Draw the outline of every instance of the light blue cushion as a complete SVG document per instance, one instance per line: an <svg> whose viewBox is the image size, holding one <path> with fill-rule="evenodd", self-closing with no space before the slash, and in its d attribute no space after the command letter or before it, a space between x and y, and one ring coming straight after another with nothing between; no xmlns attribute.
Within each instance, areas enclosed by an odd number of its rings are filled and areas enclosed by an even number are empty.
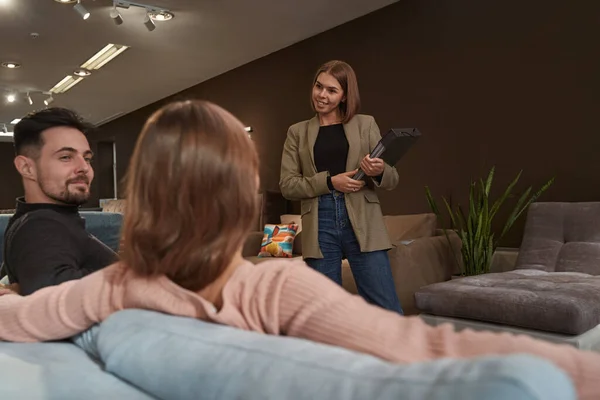
<svg viewBox="0 0 600 400"><path fill-rule="evenodd" d="M445 400L449 399L524 400L567 400L576 398L572 384L566 374L550 363L530 356L488 357L466 361L448 359L405 366L388 363L370 356L294 338L276 337L149 311L125 310L113 315L101 324L96 339L89 335L87 342L89 347L97 347L97 352L105 363L107 370L158 398L169 400L201 399L342 399L346 400L361 399Z"/></svg>
<svg viewBox="0 0 600 400"><path fill-rule="evenodd" d="M130 385L112 375L104 372L101 366L88 357L82 350L70 343L65 342L24 344L0 342L0 399L54 400L77 399L116 399L147 400L152 398Z"/></svg>

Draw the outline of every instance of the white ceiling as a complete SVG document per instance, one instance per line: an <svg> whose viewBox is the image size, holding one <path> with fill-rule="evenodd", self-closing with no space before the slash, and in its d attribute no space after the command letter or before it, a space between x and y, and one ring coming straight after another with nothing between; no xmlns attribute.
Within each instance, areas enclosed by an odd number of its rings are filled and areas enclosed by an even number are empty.
<svg viewBox="0 0 600 400"><path fill-rule="evenodd" d="M171 10L176 16L169 22L156 22L157 28L150 33L143 24L144 10L139 8L119 9L125 22L118 27L109 16L113 0L82 0L82 4L91 12L90 18L84 21L73 9L73 4L60 4L53 0L0 0L0 62L13 61L23 64L19 69L0 68L0 126L33 110L44 107L42 94L33 94L34 105L30 106L24 98L15 103L7 103L4 98L7 90L30 91L47 91L108 43L124 44L132 47L64 94L56 96L52 105L73 108L93 123L100 123L137 109L280 49L395 2L396 0L157 0L137 1ZM30 37L33 32L40 34L36 40Z"/></svg>

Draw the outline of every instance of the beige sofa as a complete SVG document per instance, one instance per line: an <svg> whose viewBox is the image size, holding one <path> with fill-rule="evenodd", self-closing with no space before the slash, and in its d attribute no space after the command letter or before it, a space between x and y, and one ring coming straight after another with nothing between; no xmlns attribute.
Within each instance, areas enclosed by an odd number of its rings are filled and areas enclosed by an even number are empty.
<svg viewBox="0 0 600 400"><path fill-rule="evenodd" d="M419 288L434 283L447 281L455 271L455 264L452 258L452 251L443 232L436 229L437 220L434 214L417 214L411 215L384 216L384 221L394 247L388 251L396 290L406 315L418 314L414 300L414 294ZM250 233L243 250L243 256L254 263L262 262L271 258L258 258L263 235L263 231L255 231ZM300 225L299 232L294 242L293 251L295 257L301 257L302 251L301 240L302 236L301 227L301 220L299 215L286 214L281 216L280 223L285 224L294 222ZM343 285L349 292L357 294L357 288L348 261L344 260L342 266L342 275ZM461 241L455 232L448 233L455 253L460 254Z"/></svg>
<svg viewBox="0 0 600 400"><path fill-rule="evenodd" d="M396 290L406 315L418 314L414 299L414 293L424 286L434 283L447 281L455 271L455 264L452 258L452 252L443 231L436 230L437 221L434 214L416 214L410 215L385 216L384 221L394 247L388 251ZM259 194L259 208L253 230L248 236L242 252L244 257L255 264L271 258L258 258L263 236L263 230L266 223L277 223L288 224L293 222L301 225L293 245L293 253L295 257L302 257L302 235L300 214L284 214L290 208L274 194ZM357 288L348 261L344 260L342 266L342 275L343 285L349 292L357 294ZM124 213L126 204L124 200L111 200L103 204L103 211ZM461 241L455 232L450 231L451 244L456 254L460 254ZM283 214L276 216L278 212Z"/></svg>

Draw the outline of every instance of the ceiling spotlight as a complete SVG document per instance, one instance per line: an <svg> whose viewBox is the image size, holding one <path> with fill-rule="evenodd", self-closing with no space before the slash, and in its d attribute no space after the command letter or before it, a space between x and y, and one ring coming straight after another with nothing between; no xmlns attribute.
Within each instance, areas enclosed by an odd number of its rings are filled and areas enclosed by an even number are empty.
<svg viewBox="0 0 600 400"><path fill-rule="evenodd" d="M52 101L54 100L52 95L51 95L46 99L45 98L44 103L47 107L50 103L54 102Z"/></svg>
<svg viewBox="0 0 600 400"><path fill-rule="evenodd" d="M7 102L12 103L16 101L16 96L13 94L8 94L6 97Z"/></svg>
<svg viewBox="0 0 600 400"><path fill-rule="evenodd" d="M80 77L86 77L90 75L91 75L91 71L87 70L89 69L82 68L78 68L78 69L74 71L74 74Z"/></svg>
<svg viewBox="0 0 600 400"><path fill-rule="evenodd" d="M110 16L113 20L113 21L116 25L120 25L123 23L123 19L122 17L116 8L116 5L110 12Z"/></svg>
<svg viewBox="0 0 600 400"><path fill-rule="evenodd" d="M27 92L26 97L27 102L28 100L29 105L33 105L33 101L31 97L30 96L29 92Z"/></svg>
<svg viewBox="0 0 600 400"><path fill-rule="evenodd" d="M174 16L174 14L168 11L164 10L160 10L158 11L150 11L148 14L151 19L155 21L166 21L171 20Z"/></svg>
<svg viewBox="0 0 600 400"><path fill-rule="evenodd" d="M21 64L14 62L4 62L0 65L5 68L12 69L20 68L21 66Z"/></svg>
<svg viewBox="0 0 600 400"><path fill-rule="evenodd" d="M86 20L89 18L90 14L81 3L80 0L78 0L76 5L73 7L75 11L81 15L84 20Z"/></svg>
<svg viewBox="0 0 600 400"><path fill-rule="evenodd" d="M55 0L56 2L64 4L70 3L74 3L78 0Z"/></svg>
<svg viewBox="0 0 600 400"><path fill-rule="evenodd" d="M150 18L149 14L146 14L144 21L144 24L148 30L148 31L152 31L155 30L156 27L154 21Z"/></svg>
<svg viewBox="0 0 600 400"><path fill-rule="evenodd" d="M246 132L253 132L253 128L251 126L247 126L244 128Z"/></svg>

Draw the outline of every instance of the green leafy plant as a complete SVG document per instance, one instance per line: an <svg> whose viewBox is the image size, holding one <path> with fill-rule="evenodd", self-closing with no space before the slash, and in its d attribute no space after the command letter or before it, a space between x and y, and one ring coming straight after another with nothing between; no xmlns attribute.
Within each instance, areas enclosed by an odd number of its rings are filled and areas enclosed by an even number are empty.
<svg viewBox="0 0 600 400"><path fill-rule="evenodd" d="M490 272L492 257L500 241L531 203L537 200L543 192L547 190L554 182L554 177L545 183L538 191L532 194L532 187L527 188L520 197L505 223L500 234L496 236L492 229L492 223L497 213L506 200L512 196L512 191L522 175L522 170L508 186L501 196L492 203L490 193L496 167L492 167L485 181L481 179L470 183L469 202L467 213L459 204L454 211L446 198L442 197L446 209L451 222L451 228L456 230L462 241L461 255L462 264L453 249L453 257L463 275L476 275ZM430 208L443 223L444 220L428 186L425 186L425 191ZM449 243L450 239L447 230L443 230Z"/></svg>

